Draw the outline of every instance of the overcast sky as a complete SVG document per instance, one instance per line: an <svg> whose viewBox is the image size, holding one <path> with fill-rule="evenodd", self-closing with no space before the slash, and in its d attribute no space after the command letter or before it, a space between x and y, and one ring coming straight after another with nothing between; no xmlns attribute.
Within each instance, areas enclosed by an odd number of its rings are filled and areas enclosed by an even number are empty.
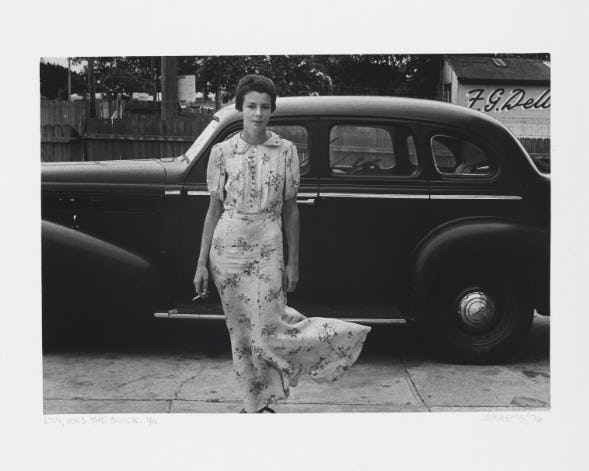
<svg viewBox="0 0 589 471"><path fill-rule="evenodd" d="M41 61L43 62L60 65L67 68L68 64L67 57L41 57ZM72 65L72 70L79 72L83 70L84 66L84 64L80 64L82 65Z"/></svg>

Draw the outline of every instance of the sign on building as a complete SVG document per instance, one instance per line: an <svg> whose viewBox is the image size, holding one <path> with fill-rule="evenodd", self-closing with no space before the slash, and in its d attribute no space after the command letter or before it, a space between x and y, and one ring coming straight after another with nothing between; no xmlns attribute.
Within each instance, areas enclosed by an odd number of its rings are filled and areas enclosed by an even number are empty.
<svg viewBox="0 0 589 471"><path fill-rule="evenodd" d="M490 57L459 55L447 57L444 66L442 85L442 96L444 100L486 113L501 121L513 131L515 135L521 138L550 138L550 67L549 62L539 60L519 59L501 59Z"/></svg>

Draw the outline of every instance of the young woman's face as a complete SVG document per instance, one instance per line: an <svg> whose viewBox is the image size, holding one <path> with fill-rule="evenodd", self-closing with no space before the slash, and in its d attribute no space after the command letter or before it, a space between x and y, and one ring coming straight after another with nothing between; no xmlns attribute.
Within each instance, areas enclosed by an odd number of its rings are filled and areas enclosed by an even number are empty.
<svg viewBox="0 0 589 471"><path fill-rule="evenodd" d="M243 111L244 129L252 133L264 132L270 118L272 103L271 98L268 94L251 91L244 96L243 105L242 107Z"/></svg>

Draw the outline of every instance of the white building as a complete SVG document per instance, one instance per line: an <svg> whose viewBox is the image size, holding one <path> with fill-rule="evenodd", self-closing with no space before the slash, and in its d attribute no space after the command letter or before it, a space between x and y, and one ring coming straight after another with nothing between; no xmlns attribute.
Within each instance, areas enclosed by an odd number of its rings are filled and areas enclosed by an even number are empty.
<svg viewBox="0 0 589 471"><path fill-rule="evenodd" d="M541 140L549 145L550 131L550 63L540 60L518 59L502 59L472 55L447 55L444 62L440 92L443 100L472 108L488 114L507 125L524 143L528 143Z"/></svg>

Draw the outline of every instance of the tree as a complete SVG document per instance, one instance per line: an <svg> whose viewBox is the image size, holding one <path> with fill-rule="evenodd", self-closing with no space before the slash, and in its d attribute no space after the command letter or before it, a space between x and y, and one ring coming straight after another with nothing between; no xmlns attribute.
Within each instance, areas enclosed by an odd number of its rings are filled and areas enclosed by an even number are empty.
<svg viewBox="0 0 589 471"><path fill-rule="evenodd" d="M331 85L331 80L318 66L312 56L199 56L192 58L179 58L179 68L181 73L196 73L196 89L205 95L223 90L224 101L226 102L233 98L238 80L246 74L255 73L264 75L272 79L276 86L278 94L282 96L324 94L329 92Z"/></svg>
<svg viewBox="0 0 589 471"><path fill-rule="evenodd" d="M317 60L321 63L324 71L330 76L333 83L332 92L336 94L373 95L392 94L402 79L402 75L399 71L399 61L395 56L389 55L333 55L331 56L318 56Z"/></svg>
<svg viewBox="0 0 589 471"><path fill-rule="evenodd" d="M96 85L96 92L106 93L109 97L113 98L119 93L125 97L130 97L133 92L141 92L150 93L153 89L152 85L153 81L151 75L151 60L149 56L139 57L126 56L128 57L99 57L95 58L94 70ZM156 60L156 73L159 74L160 63Z"/></svg>
<svg viewBox="0 0 589 471"><path fill-rule="evenodd" d="M100 93L105 93L109 98L113 98L119 93L124 97L130 97L133 92L140 92L153 93L153 79L151 69L151 56L145 56L138 57L130 56L125 56L123 57L94 57L95 92ZM85 69L83 74L84 80L87 80L86 62L88 58L82 57L72 58L74 63L79 64L84 64ZM155 63L155 73L157 77L160 72L160 64L158 59Z"/></svg>
<svg viewBox="0 0 589 471"><path fill-rule="evenodd" d="M46 98L53 99L60 98L60 90L62 94L61 98L66 98L68 79L68 69L60 65L42 62L40 64L40 80L41 96ZM72 70L71 75L72 93L83 93L85 86L84 76Z"/></svg>
<svg viewBox="0 0 589 471"><path fill-rule="evenodd" d="M334 83L334 93L340 94L410 96L433 98L440 76L444 56L438 55L344 55L328 57L326 70L330 75Z"/></svg>
<svg viewBox="0 0 589 471"><path fill-rule="evenodd" d="M233 98L238 80L247 73L258 73L270 77L274 82L280 96L342 94L401 95L434 97L441 71L443 60L443 55L262 55L256 56L182 56L177 58L178 74L196 75L196 90L204 95L222 93L224 103ZM95 58L96 91L106 93L112 97L119 93L128 98L133 92L153 92L153 79L151 71L151 57L99 57ZM160 75L160 61L156 59L156 76Z"/></svg>
<svg viewBox="0 0 589 471"><path fill-rule="evenodd" d="M435 54L431 55L414 55L406 56L405 63L404 81L403 88L407 91L405 95L432 99L437 97L437 90L441 79L441 75L444 61L444 56L440 54Z"/></svg>
<svg viewBox="0 0 589 471"><path fill-rule="evenodd" d="M285 96L300 95L356 94L361 95L405 95L434 97L442 66L442 56L376 55L324 55L290 56L276 56L207 56L179 58L179 68L182 73L196 73L196 89L204 94L215 93L219 90L225 90L224 101L233 98L238 79L248 73L259 73L270 77L275 83L279 95Z"/></svg>

